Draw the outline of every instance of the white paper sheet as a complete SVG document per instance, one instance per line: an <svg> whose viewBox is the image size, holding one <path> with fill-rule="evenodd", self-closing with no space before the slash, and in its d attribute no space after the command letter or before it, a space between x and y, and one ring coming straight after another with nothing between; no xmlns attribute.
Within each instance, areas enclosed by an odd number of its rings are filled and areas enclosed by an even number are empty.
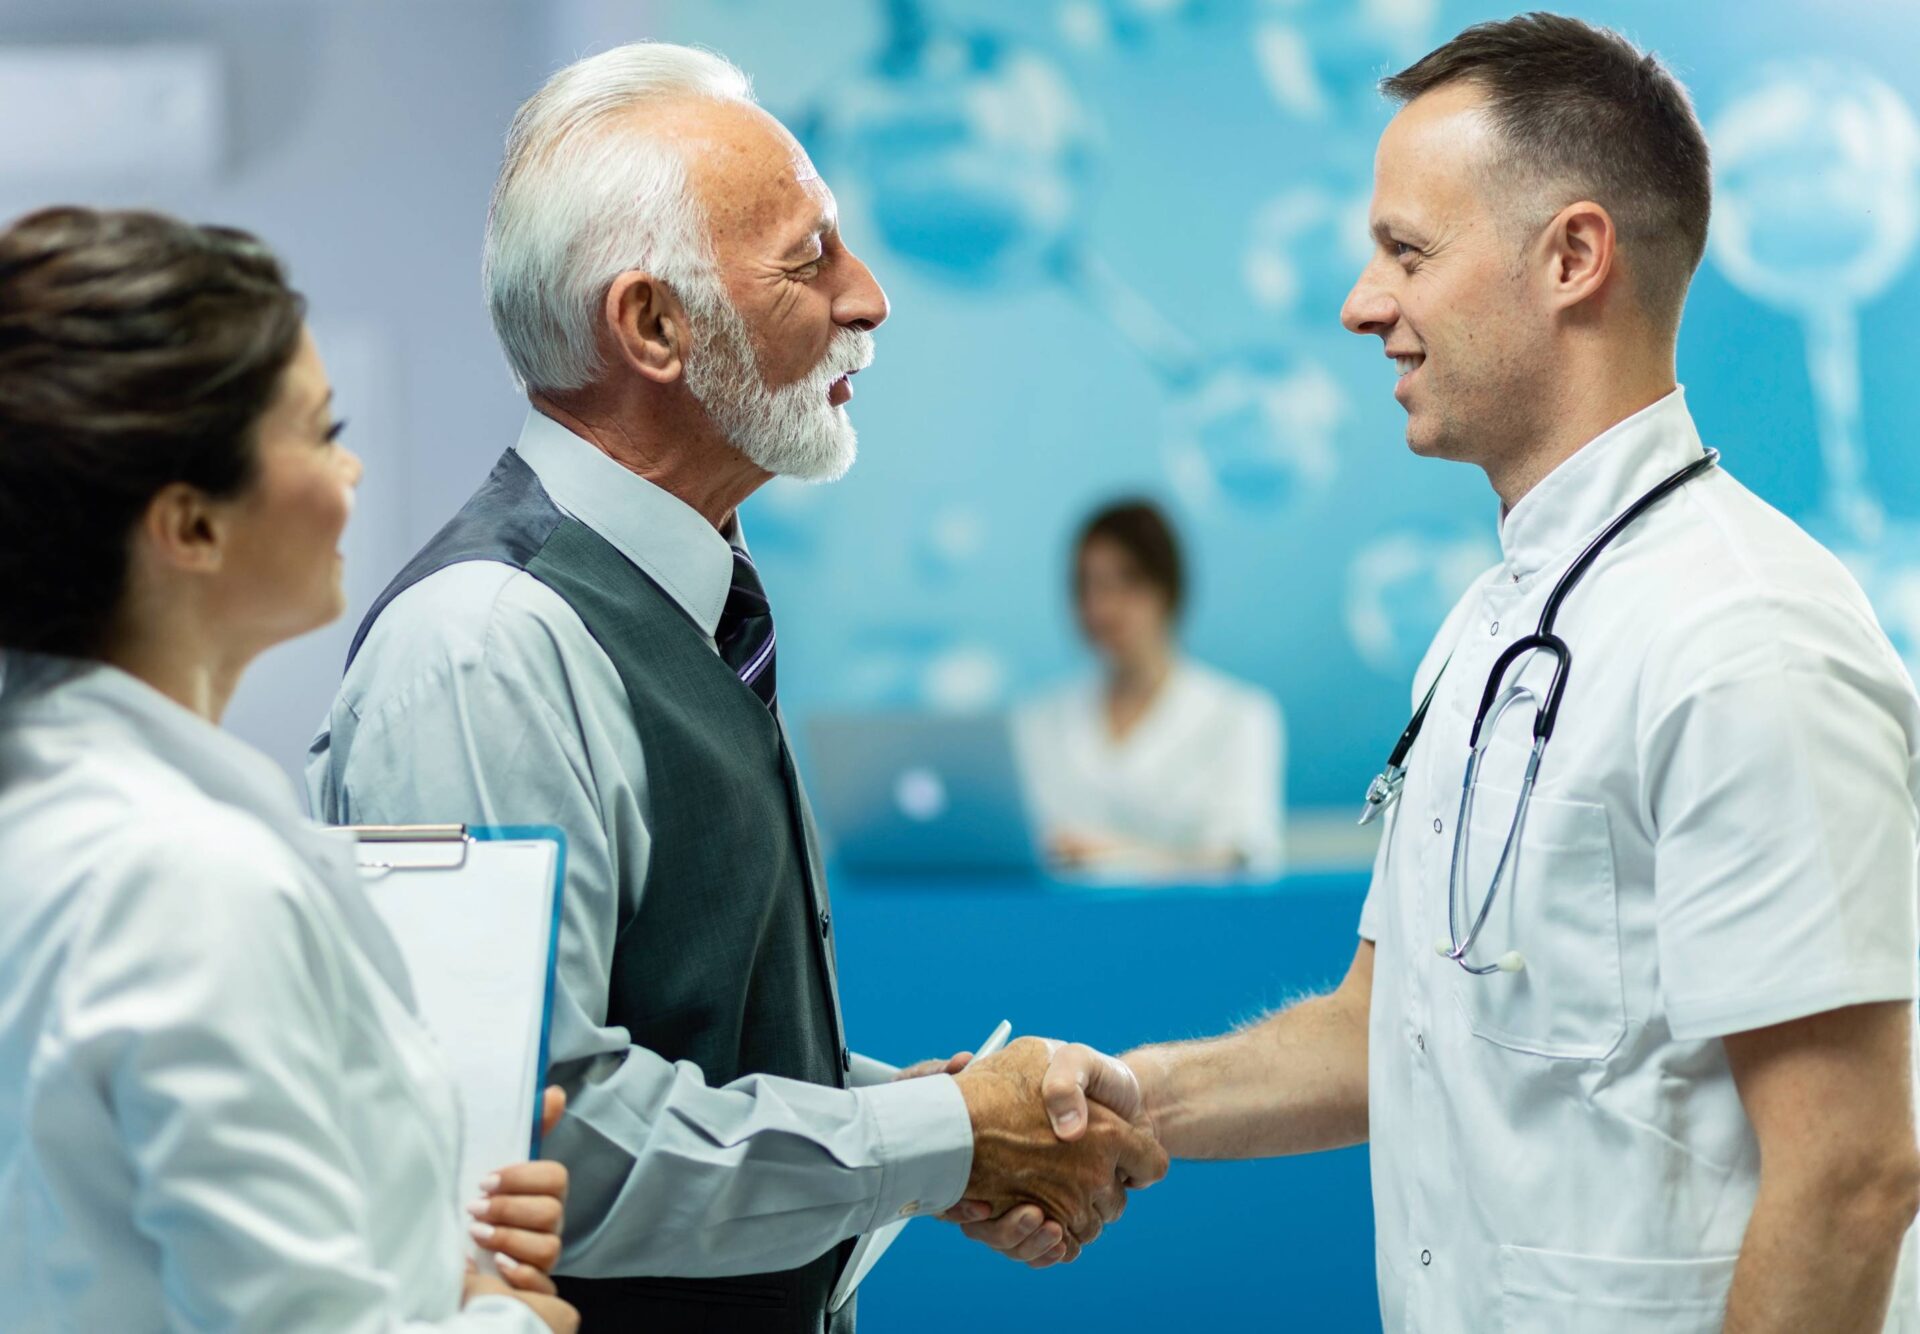
<svg viewBox="0 0 1920 1334"><path fill-rule="evenodd" d="M460 1190L475 1198L480 1180L498 1168L529 1159L535 1146L553 947L559 844L546 838L466 842L464 862L455 869L443 865L458 842L361 842L358 854L370 899L394 935L409 970L422 1016L447 1057L463 1100L464 1128ZM491 1258L474 1246L473 1255L491 1272Z"/></svg>

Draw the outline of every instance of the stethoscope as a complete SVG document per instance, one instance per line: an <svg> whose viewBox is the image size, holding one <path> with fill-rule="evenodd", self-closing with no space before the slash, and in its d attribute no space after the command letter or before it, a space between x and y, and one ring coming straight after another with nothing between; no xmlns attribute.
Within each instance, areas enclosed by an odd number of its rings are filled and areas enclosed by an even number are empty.
<svg viewBox="0 0 1920 1334"><path fill-rule="evenodd" d="M1509 950L1493 964L1476 965L1468 959L1491 910L1503 877L1513 865L1542 758L1556 723L1570 667L1570 649L1552 629L1562 604L1607 546L1651 506L1718 463L1718 452L1709 448L1703 456L1668 476L1628 507L1583 549L1552 589L1534 632L1517 640L1498 657L1481 696L1471 732L1448 880L1448 938L1435 943L1435 951L1471 974L1518 973L1526 964L1518 950ZM1458 908L1468 860L1468 834L1479 772L1489 742L1507 710L1522 702L1534 705L1533 741L1508 834L1479 909L1463 938L1460 932ZM1399 799L1406 775L1406 759L1421 730L1447 666L1444 662L1379 774L1371 781L1359 823L1365 825ZM1517 683L1501 690L1508 671L1517 658L1537 651L1551 655L1555 666L1543 700L1532 688Z"/></svg>

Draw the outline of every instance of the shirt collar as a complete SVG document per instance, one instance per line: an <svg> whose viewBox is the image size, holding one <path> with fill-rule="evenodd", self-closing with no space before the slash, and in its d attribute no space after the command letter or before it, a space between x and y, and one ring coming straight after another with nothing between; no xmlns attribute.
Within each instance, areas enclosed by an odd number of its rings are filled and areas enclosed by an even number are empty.
<svg viewBox="0 0 1920 1334"><path fill-rule="evenodd" d="M1677 389L1597 436L1537 484L1506 514L1499 531L1508 575L1516 582L1562 560L1575 546L1583 544L1648 490L1705 452L1685 402L1684 386Z"/></svg>
<svg viewBox="0 0 1920 1334"><path fill-rule="evenodd" d="M409 1011L415 1008L414 995L401 953L363 891L353 837L314 823L304 815L290 778L267 756L132 675L107 664L31 654L8 654L0 710L7 724L62 731L90 751L118 745L178 773L212 800L256 817L313 868L320 883L336 902L354 937Z"/></svg>
<svg viewBox="0 0 1920 1334"><path fill-rule="evenodd" d="M631 472L587 440L535 409L530 410L515 450L531 469L556 505L610 543L659 586L712 638L718 625L732 582L734 565L730 542L706 518L672 493ZM731 534L733 543L744 547L736 516Z"/></svg>

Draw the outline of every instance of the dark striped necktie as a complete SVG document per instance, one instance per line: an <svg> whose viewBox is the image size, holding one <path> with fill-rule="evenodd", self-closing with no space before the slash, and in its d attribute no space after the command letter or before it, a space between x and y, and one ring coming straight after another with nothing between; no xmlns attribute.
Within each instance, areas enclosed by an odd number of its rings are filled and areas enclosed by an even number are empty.
<svg viewBox="0 0 1920 1334"><path fill-rule="evenodd" d="M770 605L750 557L740 547L732 547L733 575L730 590L714 635L721 658L771 711L775 705L775 634Z"/></svg>

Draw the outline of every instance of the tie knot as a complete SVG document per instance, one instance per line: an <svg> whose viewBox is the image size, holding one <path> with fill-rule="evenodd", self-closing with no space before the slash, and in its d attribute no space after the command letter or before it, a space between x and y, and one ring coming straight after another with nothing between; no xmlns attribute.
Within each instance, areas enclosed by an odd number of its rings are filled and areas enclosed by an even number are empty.
<svg viewBox="0 0 1920 1334"><path fill-rule="evenodd" d="M714 635L722 659L770 710L775 705L775 637L770 605L750 556L741 548L733 546L733 576L725 606Z"/></svg>
<svg viewBox="0 0 1920 1334"><path fill-rule="evenodd" d="M752 560L742 548L732 546L733 569L727 604L722 617L723 624L729 617L755 614L762 615L770 614L770 606Z"/></svg>

